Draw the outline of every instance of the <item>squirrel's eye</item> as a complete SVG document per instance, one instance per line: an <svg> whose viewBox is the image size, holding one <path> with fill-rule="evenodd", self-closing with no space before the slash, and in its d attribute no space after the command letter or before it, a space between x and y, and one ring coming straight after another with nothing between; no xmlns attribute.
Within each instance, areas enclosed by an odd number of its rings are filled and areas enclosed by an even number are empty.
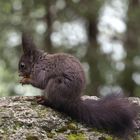
<svg viewBox="0 0 140 140"><path fill-rule="evenodd" d="M21 63L20 66L21 68L25 68L25 64L23 63Z"/></svg>

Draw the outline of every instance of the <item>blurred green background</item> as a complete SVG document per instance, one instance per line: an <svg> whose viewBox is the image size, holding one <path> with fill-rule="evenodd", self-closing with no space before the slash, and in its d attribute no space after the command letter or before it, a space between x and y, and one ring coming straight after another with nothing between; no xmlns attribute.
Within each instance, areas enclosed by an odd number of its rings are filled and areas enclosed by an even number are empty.
<svg viewBox="0 0 140 140"><path fill-rule="evenodd" d="M28 85L22 87L19 83L18 70L18 61L22 53L21 44L21 30L28 30L32 35L38 47L50 53L60 52L64 52L72 54L80 59L85 71L87 80L87 86L85 93L89 95L105 95L114 92L119 93L123 92L128 96L140 96L140 0L65 0L0 0L0 96L25 95L35 95L40 92L40 91Z"/></svg>

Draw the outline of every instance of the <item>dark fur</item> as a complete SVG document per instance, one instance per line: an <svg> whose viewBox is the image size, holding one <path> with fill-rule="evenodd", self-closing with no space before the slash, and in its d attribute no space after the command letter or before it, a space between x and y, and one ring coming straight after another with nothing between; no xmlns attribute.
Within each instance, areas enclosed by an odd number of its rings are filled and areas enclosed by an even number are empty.
<svg viewBox="0 0 140 140"><path fill-rule="evenodd" d="M22 84L31 84L34 86L44 90L44 100L45 98L44 104L63 112L67 114L78 121L86 123L90 126L108 131L108 132L120 137L125 137L131 133L134 127L133 122L137 115L138 110L137 106L131 103L126 99L120 96L115 95L111 95L101 99L97 101L88 99L83 101L81 98L81 94L85 86L85 77L82 66L78 60L74 57L70 55L61 53L55 54L47 54L41 51L37 50L31 38L25 34L23 34L22 41L23 49L24 53L19 63L19 69L20 75L24 77L21 81ZM23 69L21 63L26 65ZM29 78L27 80L27 74Z"/></svg>

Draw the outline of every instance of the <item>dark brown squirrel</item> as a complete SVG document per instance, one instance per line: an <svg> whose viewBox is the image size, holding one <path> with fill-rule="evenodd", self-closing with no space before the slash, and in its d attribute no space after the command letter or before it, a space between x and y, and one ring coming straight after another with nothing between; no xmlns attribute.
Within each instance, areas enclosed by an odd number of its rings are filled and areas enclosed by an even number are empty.
<svg viewBox="0 0 140 140"><path fill-rule="evenodd" d="M87 125L98 129L105 130L109 133L119 137L126 137L131 134L134 128L134 120L138 113L138 106L132 103L125 98L119 95L113 94L98 100L87 99L83 100L81 98L82 91L84 90L86 84L85 79L85 75L82 67L79 61L74 57L68 54L63 53L49 54L37 49L35 45L31 36L26 33L23 33L22 38L22 42L23 52L24 52L19 62L19 75L23 77L20 82L23 84L30 84L40 89L44 90L42 98L41 103L45 105L53 108L61 112L63 112L70 116L74 119L80 122L87 124Z"/></svg>

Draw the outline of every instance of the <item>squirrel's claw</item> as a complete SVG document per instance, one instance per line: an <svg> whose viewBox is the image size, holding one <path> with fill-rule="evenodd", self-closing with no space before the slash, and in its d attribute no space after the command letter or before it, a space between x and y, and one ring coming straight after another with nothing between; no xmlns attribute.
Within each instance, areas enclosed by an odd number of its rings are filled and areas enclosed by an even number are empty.
<svg viewBox="0 0 140 140"><path fill-rule="evenodd" d="M35 97L37 102L37 103L42 104L44 104L45 100L46 99L42 96L37 96Z"/></svg>
<svg viewBox="0 0 140 140"><path fill-rule="evenodd" d="M46 97L42 96L35 96L36 100L36 101L38 104L47 106L52 107L50 102L48 102L50 101L44 98Z"/></svg>

